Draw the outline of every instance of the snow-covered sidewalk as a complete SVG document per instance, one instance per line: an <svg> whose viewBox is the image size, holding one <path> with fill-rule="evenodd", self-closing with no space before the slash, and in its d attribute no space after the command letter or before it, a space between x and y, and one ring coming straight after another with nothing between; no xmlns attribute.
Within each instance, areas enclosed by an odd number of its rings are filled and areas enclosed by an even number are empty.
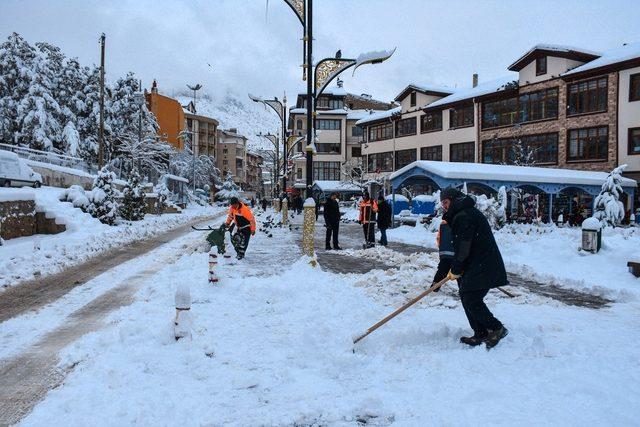
<svg viewBox="0 0 640 427"><path fill-rule="evenodd" d="M65 202L60 202L58 198L63 189L51 187L44 187L37 189L0 189L0 194L35 193L36 204L44 207L60 221L66 224L67 231L54 235L38 235L7 240L0 248L0 292L7 288L23 281L56 273L62 271L69 266L78 264L114 248L157 235L199 217L205 217L221 211L221 208L203 207L189 207L180 214L148 215L141 221L127 223L123 222L117 226L110 226L102 224L96 219Z"/></svg>
<svg viewBox="0 0 640 427"><path fill-rule="evenodd" d="M353 353L352 337L389 313L391 308L371 297L360 282L368 280L366 275L340 275L313 268L299 254L294 236L287 230L275 229L272 238L261 232L252 239L245 261L221 260L219 285L207 284L207 253L186 254L145 281L134 303L109 316L110 327L87 335L63 351L61 367L74 367L62 386L52 390L25 420L22 425L48 425L62 422L66 425L332 425L524 425L636 424L640 398L636 390L640 375L636 343L640 338L638 301L613 304L609 309L593 310L546 303L544 299L526 301L491 298L492 309L512 331L495 350L465 348L457 339L469 331L463 311L455 304L413 308L364 340ZM188 282L192 293L193 340L174 341L172 331L175 287ZM425 264L423 275L433 275L433 269Z"/></svg>

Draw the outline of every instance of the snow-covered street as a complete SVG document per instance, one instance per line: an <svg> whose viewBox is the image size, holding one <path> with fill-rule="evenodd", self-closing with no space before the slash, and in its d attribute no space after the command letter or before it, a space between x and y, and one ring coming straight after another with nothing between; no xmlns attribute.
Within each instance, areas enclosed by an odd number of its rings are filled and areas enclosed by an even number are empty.
<svg viewBox="0 0 640 427"><path fill-rule="evenodd" d="M492 290L487 302L510 329L510 334L494 351L466 348L457 339L469 330L452 283L441 294L431 296L354 347L351 339L430 283L435 263L429 254L409 256L379 248L392 263L406 256L399 269L373 270L364 274L337 274L310 266L297 247L297 233L275 228L272 239L260 232L252 239L246 260L222 259L218 267L221 280L217 285L207 284L207 253L191 252L139 280L133 302L108 315L105 327L85 335L62 350L59 368L69 374L21 423L25 425L41 425L64 420L65 425L369 425L486 424L519 425L525 424L560 425L608 424L633 425L640 400L636 391L640 360L634 344L640 337L637 325L640 307L636 291L600 310L568 306L514 287L519 296L511 300ZM173 337L174 295L178 284L189 284L192 297L193 338L175 341ZM195 231L184 237L190 245L203 237ZM363 254L357 249L347 251L346 256Z"/></svg>

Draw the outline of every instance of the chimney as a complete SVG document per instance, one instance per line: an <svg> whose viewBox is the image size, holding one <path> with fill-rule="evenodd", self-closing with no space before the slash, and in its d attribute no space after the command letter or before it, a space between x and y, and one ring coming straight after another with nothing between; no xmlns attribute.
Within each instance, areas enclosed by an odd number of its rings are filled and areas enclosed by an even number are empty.
<svg viewBox="0 0 640 427"><path fill-rule="evenodd" d="M474 73L472 79L472 87L477 87L478 83L478 74L476 73Z"/></svg>
<svg viewBox="0 0 640 427"><path fill-rule="evenodd" d="M237 133L237 128L230 128L229 131L230 133L234 133L237 134L238 132Z"/></svg>
<svg viewBox="0 0 640 427"><path fill-rule="evenodd" d="M158 89L156 80L154 78L152 85L151 91L152 93L156 93L156 94L158 93Z"/></svg>

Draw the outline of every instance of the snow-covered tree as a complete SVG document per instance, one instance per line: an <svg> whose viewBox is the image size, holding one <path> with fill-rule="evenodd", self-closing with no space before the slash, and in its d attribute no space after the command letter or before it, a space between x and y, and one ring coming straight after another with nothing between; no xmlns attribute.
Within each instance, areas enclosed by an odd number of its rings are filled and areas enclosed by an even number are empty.
<svg viewBox="0 0 640 427"><path fill-rule="evenodd" d="M233 180L233 175L229 172L228 172L224 182L218 187L218 191L216 194L216 199L223 201L228 201L230 198L235 197L239 199L243 199L240 193L241 189Z"/></svg>
<svg viewBox="0 0 640 427"><path fill-rule="evenodd" d="M160 141L157 137L148 136L139 141L137 136L130 135L124 136L118 140L117 148L110 163L121 172L122 176L129 177L134 173L148 177L158 177L165 173L169 166L169 159L177 153L168 143Z"/></svg>
<svg viewBox="0 0 640 427"><path fill-rule="evenodd" d="M500 228L504 224L503 217L503 212L502 208L500 204L497 200L492 197L488 197L483 194L479 195L472 195L476 202L476 206L475 207L483 213L492 228L495 229Z"/></svg>
<svg viewBox="0 0 640 427"><path fill-rule="evenodd" d="M116 189L113 182L116 178L115 174L104 167L98 173L94 181L91 193L91 199L87 211L94 217L98 219L103 223L110 225L114 225L117 218L118 210L118 205L116 199Z"/></svg>
<svg viewBox="0 0 640 427"><path fill-rule="evenodd" d="M594 212L593 216L601 222L603 226L611 226L615 227L621 223L624 217L624 204L619 200L623 193L622 182L622 173L627 166L626 164L613 169L609 174L602 185L601 191L594 201Z"/></svg>
<svg viewBox="0 0 640 427"><path fill-rule="evenodd" d="M499 227L501 227L505 225L507 221L507 211L508 205L507 207L508 199L506 189L504 186L501 186L498 191L497 200L498 206L497 216L496 220Z"/></svg>
<svg viewBox="0 0 640 427"><path fill-rule="evenodd" d="M100 106L100 72L98 66L91 69L88 68L82 69L84 85L83 84L82 92L77 94L77 99L74 104L77 109L77 120L76 127L79 133L82 143L79 154L83 159L90 163L96 163L99 149L99 130L100 122L99 118ZM108 136L110 132L109 124L105 122L105 136Z"/></svg>
<svg viewBox="0 0 640 427"><path fill-rule="evenodd" d="M81 142L79 133L76 128L73 121L68 121L63 130L62 135L63 151L67 154L71 156L77 156L79 153Z"/></svg>
<svg viewBox="0 0 640 427"><path fill-rule="evenodd" d="M341 174L342 178L341 181L349 183L357 186L361 188L365 188L363 176L364 176L364 173L362 165L362 160L359 158L353 158L348 160L341 164Z"/></svg>
<svg viewBox="0 0 640 427"><path fill-rule="evenodd" d="M19 35L13 32L4 43L0 44L0 142L16 144L16 138L21 128L22 118L18 110L19 103L27 96L34 76L32 69L36 54L35 49Z"/></svg>
<svg viewBox="0 0 640 427"><path fill-rule="evenodd" d="M169 198L171 193L164 183L165 182L160 182L154 189L157 196L155 207L156 212L158 215L162 215L166 209L170 206Z"/></svg>
<svg viewBox="0 0 640 427"><path fill-rule="evenodd" d="M531 147L527 144L523 142L521 138L518 138L512 146L510 152L510 157L507 161L507 165L508 164L519 166L534 166L536 162L535 159L535 154L537 150Z"/></svg>
<svg viewBox="0 0 640 427"><path fill-rule="evenodd" d="M194 177L194 166L195 170L196 188L217 188L221 181L221 176L220 171L216 166L214 157L203 155L196 156L195 160L190 148L179 152L176 152L171 156L169 169L172 174L183 177L192 181Z"/></svg>
<svg viewBox="0 0 640 427"><path fill-rule="evenodd" d="M121 217L127 220L134 221L142 220L144 218L146 211L145 194L138 175L135 171L129 179L127 184L123 190L123 199L119 209Z"/></svg>

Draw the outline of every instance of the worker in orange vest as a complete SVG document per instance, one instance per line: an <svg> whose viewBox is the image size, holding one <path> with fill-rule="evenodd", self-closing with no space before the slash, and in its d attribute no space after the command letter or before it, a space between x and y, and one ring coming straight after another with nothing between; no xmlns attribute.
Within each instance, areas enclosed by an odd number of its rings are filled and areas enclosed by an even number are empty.
<svg viewBox="0 0 640 427"><path fill-rule="evenodd" d="M243 203L236 197L231 197L228 216L225 225L232 232L235 225L235 234L232 235L231 240L237 254L237 259L241 259L243 258L248 247L249 241L251 236L255 235L256 227L255 219L251 210L248 206Z"/></svg>
<svg viewBox="0 0 640 427"><path fill-rule="evenodd" d="M372 199L367 191L365 191L363 198L359 206L359 223L362 224L365 240L364 248L370 248L375 246L375 232L376 214L378 210L378 206L376 201Z"/></svg>

